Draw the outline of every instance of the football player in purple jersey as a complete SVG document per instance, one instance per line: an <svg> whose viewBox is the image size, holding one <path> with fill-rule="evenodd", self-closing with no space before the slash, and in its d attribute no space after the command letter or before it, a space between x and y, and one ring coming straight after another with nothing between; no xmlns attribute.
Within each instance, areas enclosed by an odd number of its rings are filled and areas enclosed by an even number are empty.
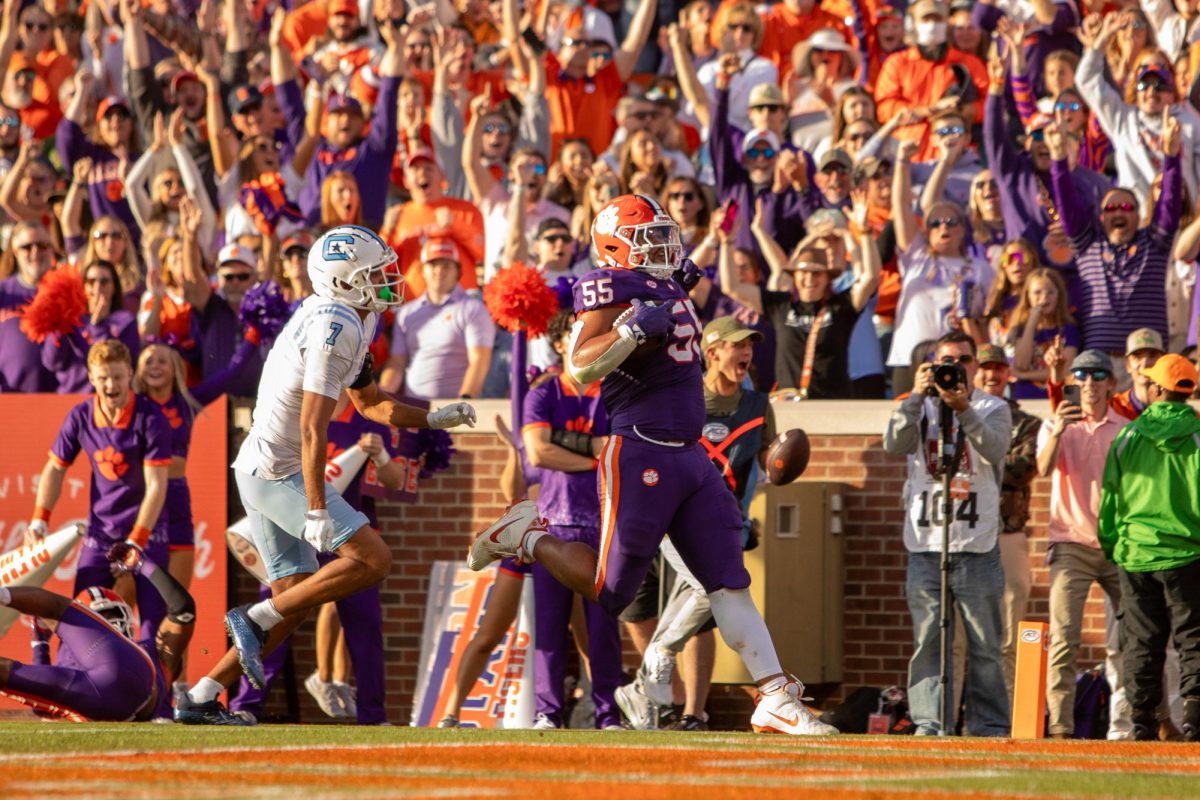
<svg viewBox="0 0 1200 800"><path fill-rule="evenodd" d="M540 564L567 587L617 613L631 601L666 533L708 595L716 621L727 644L739 654L760 689L760 700L750 721L755 731L807 735L834 734L836 729L817 720L802 704L803 685L781 667L770 634L748 591L750 580L741 556L742 516L735 497L698 443L705 420L700 343L701 327L686 291L700 276L694 265L682 261L679 227L657 202L640 194L616 197L596 215L592 228L593 246L600 268L582 277L574 287L576 319L565 366L581 384L602 380L602 397L609 416L611 435L599 459L601 538L599 552L584 543L563 541L551 535L533 503L516 503L474 542L468 564L477 570L494 559L512 555Z"/></svg>

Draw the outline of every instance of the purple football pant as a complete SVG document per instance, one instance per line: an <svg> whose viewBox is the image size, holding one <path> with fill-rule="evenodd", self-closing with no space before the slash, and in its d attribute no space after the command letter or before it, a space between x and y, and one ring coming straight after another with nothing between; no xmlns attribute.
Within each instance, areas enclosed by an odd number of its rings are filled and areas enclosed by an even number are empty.
<svg viewBox="0 0 1200 800"><path fill-rule="evenodd" d="M141 647L117 633L102 617L74 603L64 613L55 631L65 647L79 659L87 659L87 669L66 666L34 665L13 662L7 685L2 689L35 708L45 710L47 703L63 711L72 712L95 721L129 721L147 701L155 687L156 671L153 662Z"/></svg>
<svg viewBox="0 0 1200 800"><path fill-rule="evenodd" d="M751 580L743 564L741 544L742 514L734 495L699 444L672 447L645 442L632 436L612 435L601 454L598 478L601 504L601 536L595 584L600 604L616 615L632 601L666 533L701 586L709 593L721 589L746 589Z"/></svg>
<svg viewBox="0 0 1200 800"><path fill-rule="evenodd" d="M387 721L385 706L384 650L382 631L382 616L378 586L369 588L337 601L337 608L355 676L357 723L365 725L379 724ZM267 691L254 689L243 675L237 696L230 704L230 710L247 710L260 717ZM291 642L290 638L264 657L264 670L268 688L285 663ZM271 596L270 588L263 585L260 589L260 600ZM323 554L318 559L322 564L337 557Z"/></svg>
<svg viewBox="0 0 1200 800"><path fill-rule="evenodd" d="M537 712L562 725L563 693L567 655L573 644L568 630L575 596L571 590L560 583L540 564L534 563L533 568L535 607L535 679ZM595 720L597 728L620 723L620 714L614 702L614 690L624 682L619 622L615 614L590 601L583 601L588 635L588 657L590 662L593 700L596 711ZM550 526L549 533L562 541L578 541L596 547L600 536L595 528Z"/></svg>
<svg viewBox="0 0 1200 800"><path fill-rule="evenodd" d="M112 588L115 582L106 554L111 543L86 538L81 546L73 592L76 597L83 590L92 586ZM166 606L159 593L147 579L139 574L134 574L139 627L136 640L155 643L158 629L166 615ZM169 550L165 540L159 540L156 535L145 550L145 556L159 568L167 571L169 564Z"/></svg>

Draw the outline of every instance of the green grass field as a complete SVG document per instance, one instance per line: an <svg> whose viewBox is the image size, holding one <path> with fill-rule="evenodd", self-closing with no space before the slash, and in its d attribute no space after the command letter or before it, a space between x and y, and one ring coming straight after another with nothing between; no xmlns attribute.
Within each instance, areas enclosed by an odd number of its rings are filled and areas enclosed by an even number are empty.
<svg viewBox="0 0 1200 800"><path fill-rule="evenodd" d="M1022 742L970 739L916 739L909 737L845 737L794 739L733 733L683 734L678 733L485 731L335 726L263 726L251 729L188 728L181 726L13 722L0 724L0 794L1 798L96 797L154 798L399 797L510 797L566 800L601 797L757 798L786 791L788 798L1005 797L1040 798L1200 798L1200 745L1085 742Z"/></svg>

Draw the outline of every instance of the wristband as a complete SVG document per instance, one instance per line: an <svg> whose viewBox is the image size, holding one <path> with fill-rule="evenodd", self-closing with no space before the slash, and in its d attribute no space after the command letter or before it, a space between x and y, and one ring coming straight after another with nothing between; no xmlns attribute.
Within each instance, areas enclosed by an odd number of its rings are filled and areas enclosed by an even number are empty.
<svg viewBox="0 0 1200 800"><path fill-rule="evenodd" d="M51 511L42 506L35 506L32 519L36 520L40 520L45 522L49 522L51 515Z"/></svg>
<svg viewBox="0 0 1200 800"><path fill-rule="evenodd" d="M143 526L135 525L133 529L127 537L127 541L138 546L144 550L148 544L152 534L151 531Z"/></svg>
<svg viewBox="0 0 1200 800"><path fill-rule="evenodd" d="M371 460L373 461L377 468L382 468L388 465L393 460L385 448L377 454L371 456Z"/></svg>

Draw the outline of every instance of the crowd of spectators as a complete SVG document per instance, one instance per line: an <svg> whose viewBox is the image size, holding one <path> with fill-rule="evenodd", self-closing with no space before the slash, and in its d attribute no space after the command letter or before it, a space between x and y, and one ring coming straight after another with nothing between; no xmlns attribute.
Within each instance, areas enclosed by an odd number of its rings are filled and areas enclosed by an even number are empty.
<svg viewBox="0 0 1200 800"><path fill-rule="evenodd" d="M316 236L340 223L370 226L397 251L408 303L382 323L373 351L382 387L417 397L508 397L514 339L491 320L481 292L503 269L525 262L554 285L592 270L589 225L606 200L630 191L653 197L680 226L686 253L706 274L690 292L700 323L731 314L762 335L749 375L754 387L790 400L900 398L910 391L939 338L954 357L988 353L981 390L999 400L1060 399L1067 366L1086 350L1083 379L1099 368L1083 405L1048 422L1036 468L1057 477L1083 459L1114 416L1135 417L1150 403L1148 371L1164 352L1195 358L1200 297L1194 290L1200 245L1200 101L1195 3L1185 0L916 0L787 0L757 4L740 0L307 0L44 0L4 0L0 22L0 392L88 392L86 353L93 343L118 338L134 358L152 343L174 347L189 387L216 379L233 395L253 396L266 350L237 312L251 287L273 281L293 305L311 293L304 262ZM87 310L74 329L34 342L20 324L45 275L57 269L78 272ZM1075 478L1061 478L1056 575L1087 575L1119 595L1111 566L1096 558L1095 526L1079 534ZM1005 534L1023 531L1034 464L1025 451L1019 477L1002 473L998 439L985 445L1004 509L994 515ZM1000 680L991 652L972 654L974 680ZM546 369L558 358L549 343L534 341L527 362ZM1063 630L1078 613L1074 590L1061 596ZM1055 669L1065 668L1078 637L1067 634ZM984 729L1002 723L976 700ZM1081 418L1090 433L1069 435L1066 425Z"/></svg>

